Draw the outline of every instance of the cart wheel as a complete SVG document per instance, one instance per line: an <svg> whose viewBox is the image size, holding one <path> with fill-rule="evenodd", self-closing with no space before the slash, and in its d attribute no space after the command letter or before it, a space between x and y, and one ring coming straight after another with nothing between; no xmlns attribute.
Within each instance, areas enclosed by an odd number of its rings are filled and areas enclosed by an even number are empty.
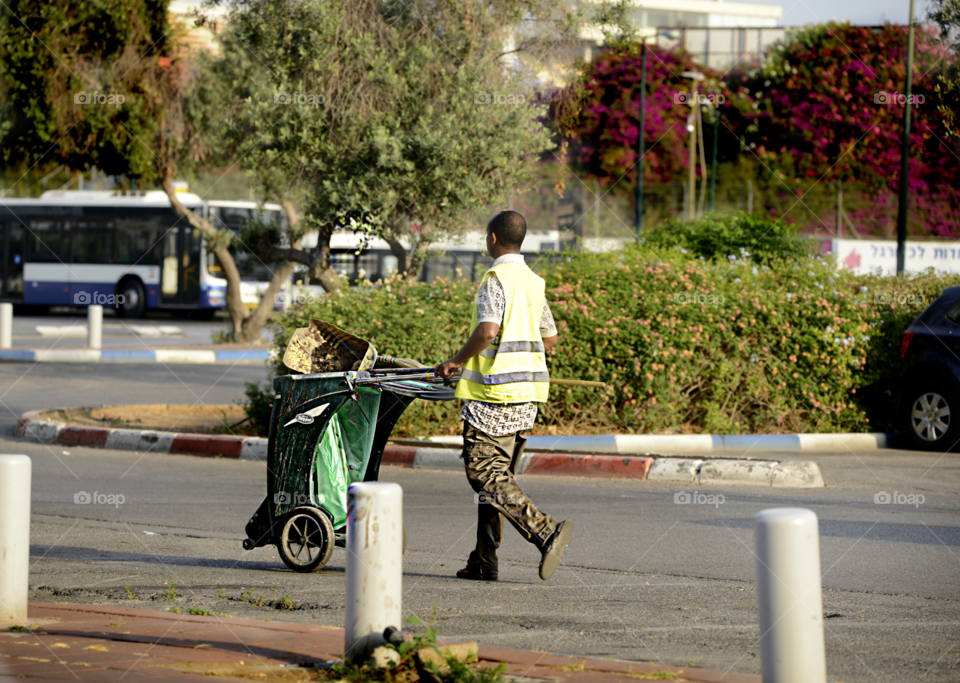
<svg viewBox="0 0 960 683"><path fill-rule="evenodd" d="M293 571L304 573L315 572L327 564L332 556L334 547L334 529L327 515L319 509L311 507L300 507L291 512L284 523L277 546L281 559Z"/></svg>

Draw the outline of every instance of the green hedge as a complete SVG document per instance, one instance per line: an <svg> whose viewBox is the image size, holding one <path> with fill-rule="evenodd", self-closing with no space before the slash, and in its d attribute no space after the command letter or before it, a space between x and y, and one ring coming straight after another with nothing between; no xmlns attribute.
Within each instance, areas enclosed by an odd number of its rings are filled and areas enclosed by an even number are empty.
<svg viewBox="0 0 960 683"><path fill-rule="evenodd" d="M704 260L678 249L634 245L614 254L570 254L562 261L534 266L547 279L548 297L561 334L559 347L548 359L553 377L605 381L607 390L553 387L536 426L539 433L771 433L865 431L890 428L885 391L892 389L899 369L899 345L904 328L946 287L960 284L960 276L938 277L932 274L905 279L838 272L829 260L809 257L758 264L749 257ZM299 306L279 320L282 330L274 340L280 357L292 330L305 325L310 317L324 319L373 342L381 353L435 363L452 356L467 337L475 284L438 280L429 285L394 282L345 291L314 304ZM409 408L394 434L408 436L457 432L459 405L419 402Z"/></svg>

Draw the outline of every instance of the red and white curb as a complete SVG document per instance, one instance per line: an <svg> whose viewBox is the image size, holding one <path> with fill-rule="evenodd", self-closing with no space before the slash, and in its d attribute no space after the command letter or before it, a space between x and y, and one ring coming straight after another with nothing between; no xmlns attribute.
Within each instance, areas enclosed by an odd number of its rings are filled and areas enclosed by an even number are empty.
<svg viewBox="0 0 960 683"><path fill-rule="evenodd" d="M617 454L642 453L655 453L663 455L741 455L751 451L806 452L830 452L871 451L897 447L903 443L902 435L882 433L836 433L818 434L799 433L795 434L765 434L731 435L716 434L636 435L609 434L572 436L529 436L526 447L536 450ZM434 444L450 447L462 447L462 436L436 436L423 439Z"/></svg>
<svg viewBox="0 0 960 683"><path fill-rule="evenodd" d="M815 462L736 459L709 459L666 457L651 454L629 455L566 453L528 453L521 457L516 474L631 479L711 485L738 484L784 488L812 488L825 486L820 470ZM35 442L65 446L100 448L164 454L176 454L260 461L267 459L268 440L260 437L170 433L155 431L92 427L39 419L40 410L22 414L13 435ZM461 450L453 449L387 444L382 459L383 464L420 469L447 470L462 470Z"/></svg>

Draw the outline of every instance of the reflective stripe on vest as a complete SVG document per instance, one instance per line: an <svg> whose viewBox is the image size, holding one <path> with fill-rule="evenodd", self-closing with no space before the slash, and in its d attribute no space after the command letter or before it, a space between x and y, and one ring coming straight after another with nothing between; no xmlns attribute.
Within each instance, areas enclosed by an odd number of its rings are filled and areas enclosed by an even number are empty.
<svg viewBox="0 0 960 683"><path fill-rule="evenodd" d="M462 369L461 379L483 385L490 386L519 382L549 382L550 379L549 372L515 372L487 375L468 369Z"/></svg>
<svg viewBox="0 0 960 683"><path fill-rule="evenodd" d="M503 342L497 346L493 345L489 346L479 354L485 358L495 359L498 354L507 353L529 352L540 353L545 353L545 349L542 341L513 341L511 342Z"/></svg>

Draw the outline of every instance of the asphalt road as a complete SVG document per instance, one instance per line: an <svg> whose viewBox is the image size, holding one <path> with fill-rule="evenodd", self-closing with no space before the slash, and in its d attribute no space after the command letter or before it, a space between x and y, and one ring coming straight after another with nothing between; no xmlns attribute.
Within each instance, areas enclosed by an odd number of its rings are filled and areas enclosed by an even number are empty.
<svg viewBox="0 0 960 683"><path fill-rule="evenodd" d="M0 432L11 433L18 417L24 412L36 409L144 403L229 404L243 398L245 382L265 382L267 375L265 366L240 364L194 365L156 363L152 364L0 363Z"/></svg>
<svg viewBox="0 0 960 683"><path fill-rule="evenodd" d="M646 482L529 477L522 484L547 512L575 520L577 530L558 573L547 583L536 577L537 553L507 527L498 584L482 584L454 579L473 543L475 512L471 490L460 473L384 468L381 477L403 485L409 541L405 562L403 610L429 619L434 612L442 634L491 644L578 655L681 665L692 663L725 671L760 672L752 520L761 509L782 506L809 506L820 518L828 672L833 681L955 681L960 679L960 456L891 452L815 455L829 487L821 490L777 490L749 487L702 488ZM34 460L31 591L34 600L121 604L156 609L199 607L236 616L343 626L345 551L337 550L325 571L310 575L292 574L271 547L242 551L243 526L265 495L265 468L261 463L43 446L10 439L11 420L5 421L0 452L27 452ZM219 366L33 366L1 365L0 398L11 414L42 406L132 402L229 402L239 397L244 380L266 376L260 368ZM715 505L675 503L676 492L723 494ZM879 492L924 496L921 504L875 504ZM113 505L74 503L79 492L124 496ZM288 595L295 610L275 608Z"/></svg>

